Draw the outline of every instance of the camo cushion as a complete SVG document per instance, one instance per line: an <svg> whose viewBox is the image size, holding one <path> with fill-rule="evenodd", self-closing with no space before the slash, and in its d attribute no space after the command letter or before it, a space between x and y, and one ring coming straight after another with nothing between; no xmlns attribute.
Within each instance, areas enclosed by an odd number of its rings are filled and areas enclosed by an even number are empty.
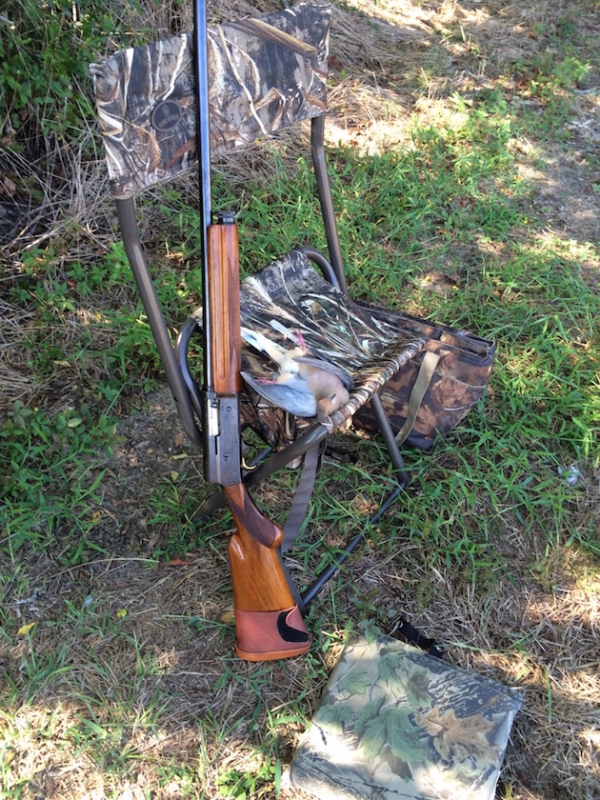
<svg viewBox="0 0 600 800"><path fill-rule="evenodd" d="M309 728L301 740L290 769L290 782L322 800L395 800L402 798L426 800L492 800L514 717L520 707L521 697L519 692L471 672L460 669L413 647L387 637L371 639L363 637L346 648L332 673L326 690Z"/></svg>
<svg viewBox="0 0 600 800"><path fill-rule="evenodd" d="M248 143L263 135L271 135L287 124L317 116L325 111L330 7L303 4L294 8L232 23L208 27L208 50L211 151L213 155ZM96 102L103 135L112 193L117 199L125 198L196 164L196 108L192 34L184 34L166 40L122 51L90 69L94 82Z"/></svg>

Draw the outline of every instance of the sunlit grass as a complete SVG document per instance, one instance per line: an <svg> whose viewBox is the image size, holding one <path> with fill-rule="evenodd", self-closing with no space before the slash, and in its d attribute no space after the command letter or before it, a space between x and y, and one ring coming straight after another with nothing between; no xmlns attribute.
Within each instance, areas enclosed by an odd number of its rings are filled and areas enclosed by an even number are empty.
<svg viewBox="0 0 600 800"><path fill-rule="evenodd" d="M520 55L504 58L503 41L491 48L485 28L500 19L494 10L445 5L433 22L420 25L427 3L356 3L371 20L370 33L400 12L416 43L401 65L396 39L387 41L369 75L337 75L356 120L336 116L327 141L342 243L353 298L378 302L492 338L498 347L488 396L431 454L406 453L412 488L385 518L366 532L362 555L331 582L311 608L308 623L316 642L301 664L248 665L232 657L234 636L226 555L230 518L222 513L199 527L191 521L204 488L189 452L176 449L150 494L139 498L145 550L141 554L106 515L107 451L120 444L117 427L164 379L145 315L136 295L122 245L97 246L75 224L17 259L16 278L2 286L10 303L26 312L21 365L38 386L35 402L10 404L2 421L0 480L5 502L0 512L2 704L0 715L0 779L7 797L53 796L262 797L277 796L296 732L301 731L349 630L366 618L388 627L409 604L417 615L434 603L464 605L454 637L465 650L486 650L464 619L470 607L488 609L502 584L552 593L562 561L591 615L598 582L597 478L600 461L600 297L592 279L600 259L599 241L572 238L549 224L535 198L535 181L570 138L573 116L598 109L585 81L598 69L597 48L576 18L591 5L562 4L556 17L526 5L507 36ZM228 162L218 165L213 180L215 203L238 212L242 274L250 275L296 244L325 248L310 164L300 152L299 141L268 144L255 152L254 168L235 181ZM394 481L380 443L360 440L346 464L325 459L306 529L290 555L290 571L302 588L364 524ZM179 184L157 189L138 206L148 252L169 326L174 333L200 301L198 217L193 186ZM528 680L543 708L567 727L577 715L569 708L561 719L551 664L535 651L537 628L499 629L488 650L512 662L511 680ZM256 499L282 523L297 475L283 470ZM550 614L575 617L579 606L540 601L529 608L537 626ZM593 697L595 682L579 665L563 678L565 696L574 701L587 679ZM106 576L124 552L124 574ZM598 157L588 148L581 161L597 169ZM332 85L336 114L345 96ZM593 741L587 720L577 735Z"/></svg>

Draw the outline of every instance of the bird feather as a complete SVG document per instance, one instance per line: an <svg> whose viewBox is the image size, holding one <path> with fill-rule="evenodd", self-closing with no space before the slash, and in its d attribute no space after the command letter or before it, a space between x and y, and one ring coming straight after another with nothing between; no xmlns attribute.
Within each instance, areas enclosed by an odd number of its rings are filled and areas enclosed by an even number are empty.
<svg viewBox="0 0 600 800"><path fill-rule="evenodd" d="M241 374L245 382L261 396L271 403L296 416L309 417L317 416L317 400L302 378L291 378L282 383L274 382L264 382L258 380L243 370Z"/></svg>

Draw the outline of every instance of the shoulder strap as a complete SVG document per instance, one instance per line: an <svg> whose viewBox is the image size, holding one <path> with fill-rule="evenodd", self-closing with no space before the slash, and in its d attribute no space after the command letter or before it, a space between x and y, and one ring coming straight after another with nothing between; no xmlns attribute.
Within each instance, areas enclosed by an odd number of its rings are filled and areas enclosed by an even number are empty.
<svg viewBox="0 0 600 800"><path fill-rule="evenodd" d="M395 437L396 444L401 445L409 435L415 423L417 415L441 357L440 354L433 351L426 351L420 366L419 371L411 392L409 399L406 419L401 429Z"/></svg>
<svg viewBox="0 0 600 800"><path fill-rule="evenodd" d="M283 528L283 539L280 547L282 554L293 544L307 515L317 473L318 473L321 459L321 452L320 443L316 443L305 453L302 473L296 489L289 513Z"/></svg>

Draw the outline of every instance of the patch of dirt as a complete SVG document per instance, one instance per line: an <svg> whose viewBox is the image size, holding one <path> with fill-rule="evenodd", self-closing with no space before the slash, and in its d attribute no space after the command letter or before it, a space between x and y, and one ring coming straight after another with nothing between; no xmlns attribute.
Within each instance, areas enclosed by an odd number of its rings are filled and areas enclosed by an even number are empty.
<svg viewBox="0 0 600 800"><path fill-rule="evenodd" d="M567 239L572 239L583 245L600 243L600 171L595 172L589 168L584 153L574 147L567 152L564 148L545 144L542 151L542 156L537 165L530 162L518 161L517 168L520 176L526 180L531 187L534 206L543 216L547 220L548 230ZM590 252L586 265L590 272L596 268L596 283L599 277L600 263L591 254L593 248L589 248Z"/></svg>
<svg viewBox="0 0 600 800"><path fill-rule="evenodd" d="M118 542L131 551L149 554L164 546L162 529L171 526L148 525L160 503L153 505L153 496L163 487L164 492L171 495L173 514L177 517L177 494L180 483L187 478L190 482L197 477L199 506L204 481L202 475L202 454L184 435L170 390L166 387L150 395L144 409L119 421L116 445L111 458L107 461L105 477L102 483L102 518L95 531L95 542L101 546L109 546L112 552ZM182 525L186 525L185 508L181 505L178 517Z"/></svg>

